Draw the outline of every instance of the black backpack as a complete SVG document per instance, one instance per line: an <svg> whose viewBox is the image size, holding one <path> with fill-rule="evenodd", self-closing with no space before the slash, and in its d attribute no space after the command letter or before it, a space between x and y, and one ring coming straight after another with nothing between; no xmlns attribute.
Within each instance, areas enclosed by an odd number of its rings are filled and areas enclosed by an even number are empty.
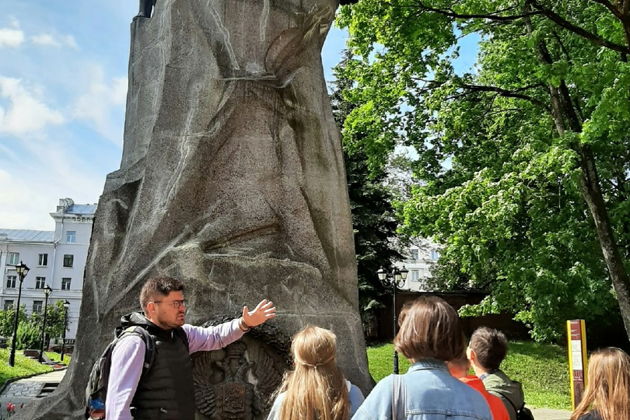
<svg viewBox="0 0 630 420"><path fill-rule="evenodd" d="M500 392L496 391L494 391L500 394L503 398L503 399L507 400L514 409L515 413L516 411L517 420L535 420L532 412L526 406L525 408L525 403L519 408L517 408L515 404L504 394Z"/></svg>
<svg viewBox="0 0 630 420"><path fill-rule="evenodd" d="M109 375L111 366L111 359L114 348L119 341L123 338L132 335L141 337L146 346L142 375L144 375L151 367L153 363L155 355L155 344L154 340L144 327L138 326L132 326L121 331L117 328L116 333L116 337L105 349L100 357L95 362L92 367L86 389L85 419L90 419L99 420L105 418L105 405Z"/></svg>

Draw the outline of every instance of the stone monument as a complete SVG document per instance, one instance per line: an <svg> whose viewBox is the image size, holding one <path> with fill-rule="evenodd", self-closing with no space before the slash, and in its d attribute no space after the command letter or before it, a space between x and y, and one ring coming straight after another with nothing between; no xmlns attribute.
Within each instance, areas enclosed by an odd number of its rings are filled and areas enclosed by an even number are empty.
<svg viewBox="0 0 630 420"><path fill-rule="evenodd" d="M83 419L84 391L91 365L110 340L121 315L139 309L138 294L145 279L159 273L184 280L188 303L187 322L197 325L214 324L238 314L243 304L253 305L263 298L274 300L279 316L222 351L193 355L195 392L199 419L262 419L269 406L269 397L290 364L288 350L291 335L308 323L333 330L338 336L338 362L348 378L367 392L371 386L358 307L356 268L347 186L339 135L333 119L322 70L321 48L340 0L157 0L148 0L140 7L146 10L133 20L123 155L120 169L108 175L98 206L86 269L80 321L73 361L57 393L19 414L23 419Z"/></svg>

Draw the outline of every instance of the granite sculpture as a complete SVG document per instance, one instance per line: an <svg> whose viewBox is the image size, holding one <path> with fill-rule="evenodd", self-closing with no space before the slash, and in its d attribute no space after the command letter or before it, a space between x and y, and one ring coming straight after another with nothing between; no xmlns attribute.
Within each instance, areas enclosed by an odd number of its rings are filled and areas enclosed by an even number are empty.
<svg viewBox="0 0 630 420"><path fill-rule="evenodd" d="M138 291L146 279L159 273L184 280L188 305L187 322L200 325L237 315L243 304L253 304L265 297L273 300L279 311L272 328L250 333L244 341L217 354L195 355L195 380L199 419L228 418L261 419L268 406L267 398L291 362L286 359L291 335L308 323L333 330L338 336L338 362L350 380L366 391L371 387L359 314L355 256L347 186L339 133L334 123L323 74L320 52L340 0L158 0L145 1L149 16L133 19L123 154L120 169L108 175L96 215L85 275L81 313L73 362L57 392L15 417L33 419L82 418L84 391L91 365L109 341L121 315L138 309ZM221 398L236 389L242 397L239 401Z"/></svg>

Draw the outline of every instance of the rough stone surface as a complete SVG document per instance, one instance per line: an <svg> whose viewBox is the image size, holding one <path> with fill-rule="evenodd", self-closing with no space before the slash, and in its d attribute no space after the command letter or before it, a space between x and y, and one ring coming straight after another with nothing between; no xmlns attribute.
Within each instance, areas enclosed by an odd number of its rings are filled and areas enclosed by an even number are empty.
<svg viewBox="0 0 630 420"><path fill-rule="evenodd" d="M99 202L86 269L80 322L72 364L56 394L15 417L33 419L82 418L85 387L90 367L110 339L121 315L138 309L137 295L143 282L152 275L163 274L179 278L186 282L189 309L186 321L199 325L240 310L243 304L254 305L264 297L272 299L280 309L271 338L287 348L289 337L309 322L333 330L338 335L338 360L348 378L366 391L371 387L359 314L354 247L345 173L339 137L333 120L323 76L320 52L339 0L158 0L153 17L133 21L124 145L121 169L109 175ZM244 360L252 360L252 353L266 339L252 335Z"/></svg>

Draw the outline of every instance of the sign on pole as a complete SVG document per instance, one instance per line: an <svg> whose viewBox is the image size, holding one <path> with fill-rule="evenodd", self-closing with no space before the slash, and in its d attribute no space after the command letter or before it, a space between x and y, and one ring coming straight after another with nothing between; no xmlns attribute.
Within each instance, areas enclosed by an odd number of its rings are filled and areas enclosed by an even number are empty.
<svg viewBox="0 0 630 420"><path fill-rule="evenodd" d="M586 355L586 341L585 324L584 320L569 320L567 323L568 345L569 369L570 387L573 410L580 403L586 384L587 356Z"/></svg>

